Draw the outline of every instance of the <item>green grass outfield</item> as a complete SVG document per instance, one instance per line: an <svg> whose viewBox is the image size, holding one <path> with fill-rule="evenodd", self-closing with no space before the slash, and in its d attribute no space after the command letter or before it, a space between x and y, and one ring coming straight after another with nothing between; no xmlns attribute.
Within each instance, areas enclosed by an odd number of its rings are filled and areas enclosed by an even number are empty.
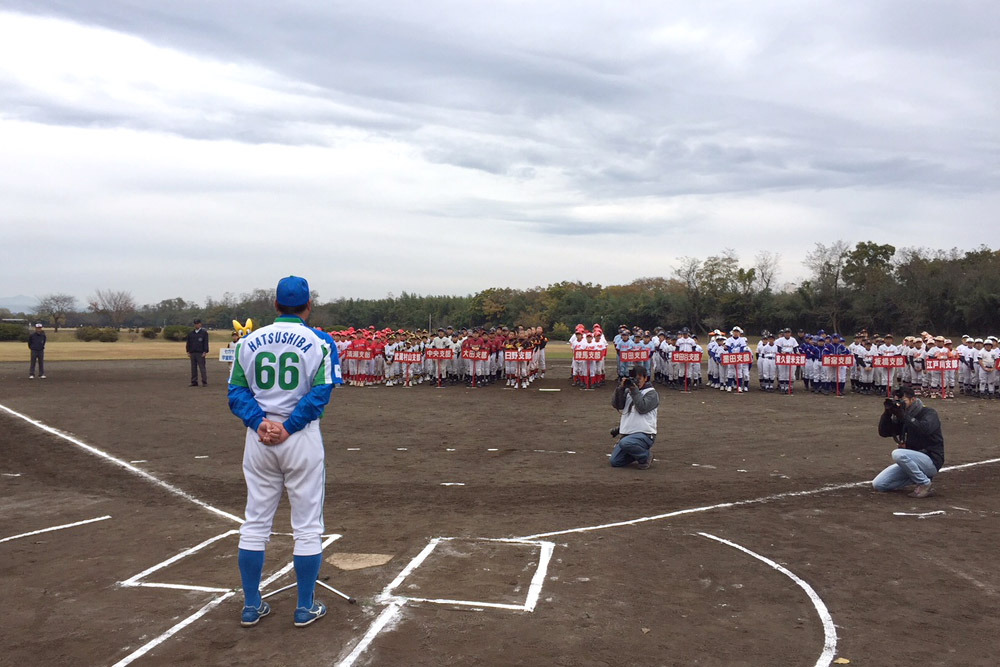
<svg viewBox="0 0 1000 667"><path fill-rule="evenodd" d="M167 341L160 338L151 340L125 331L121 332L119 340L113 343L99 342L84 342L76 339L74 329L60 329L58 334L46 329L47 341L45 351L45 361L142 360L183 359L187 357L184 342ZM23 361L27 364L30 359L30 353L26 342L0 342L0 361ZM231 339L231 330L209 331L210 345L210 357L217 357L217 349L226 346Z"/></svg>
<svg viewBox="0 0 1000 667"><path fill-rule="evenodd" d="M75 329L60 329L58 334L46 329L47 341L45 355L46 362L70 361L183 359L187 358L184 342L165 341L161 338L150 340L138 334L122 332L118 341L113 343L83 342L75 339ZM30 361L30 354L25 342L0 342L0 362ZM209 331L210 345L210 358L218 358L218 349L230 343L232 333L227 330ZM546 348L547 360L570 361L571 349L567 343L551 341ZM617 357L612 346L608 355L611 360Z"/></svg>

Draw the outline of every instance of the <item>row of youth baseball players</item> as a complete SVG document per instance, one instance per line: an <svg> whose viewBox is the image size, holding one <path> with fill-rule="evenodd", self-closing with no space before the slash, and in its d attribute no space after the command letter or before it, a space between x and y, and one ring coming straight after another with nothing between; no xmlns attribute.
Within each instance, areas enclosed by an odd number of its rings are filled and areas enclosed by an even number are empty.
<svg viewBox="0 0 1000 667"><path fill-rule="evenodd" d="M963 395L992 399L1000 390L1000 350L995 337L975 339L966 334L961 345L953 346L951 339L923 332L918 336L907 336L896 346L892 333L881 336L860 332L849 345L839 334L820 331L814 334L801 332L794 337L790 328L783 328L777 336L766 330L752 350L741 327L734 327L728 335L718 330L710 332L707 350L703 350L696 335L685 329L675 333L658 328L652 332L639 329L632 331L623 324L612 342L618 353L637 349L649 350L649 361L618 364L619 377L626 374L629 367L639 362L656 382L675 388L698 388L701 384L701 364L675 362L673 352L707 352L708 385L721 391L749 391L751 367L756 363L759 389L768 392L788 392L790 383L800 380L807 391L824 394L845 393L848 381L854 393L886 396L893 387L913 386L918 396L953 398L957 389ZM926 370L930 359L953 359L959 368L939 372ZM853 366L824 366L824 358L832 355L853 357ZM800 355L805 364L797 367L777 364L779 353ZM876 364L875 357L901 357L900 366L892 372ZM750 353L750 363L723 364L722 354ZM591 342L590 333L579 328L570 344ZM603 346L602 335L595 324L593 343Z"/></svg>
<svg viewBox="0 0 1000 667"><path fill-rule="evenodd" d="M436 383L483 385L501 382L511 387L523 388L537 379L544 378L547 365L545 351L548 340L541 327L477 327L457 329L449 326L439 328L436 332L383 329L350 329L331 332L342 361L345 382L351 386L410 386L427 382L429 386Z"/></svg>
<svg viewBox="0 0 1000 667"><path fill-rule="evenodd" d="M992 399L998 390L997 365L1000 354L994 337L976 339L964 335L960 345L954 347L953 340L923 332L918 336L905 336L897 346L893 334L877 335L859 331L849 345L837 334L826 335L821 331L816 334L804 334L800 343L786 328L778 338L765 330L756 349L756 356L759 360L759 382L763 390L774 390L775 360L777 354L797 353L806 356L806 365L802 370L802 377L807 389L828 394L835 389L842 394L845 389L844 381L849 380L852 392L866 395L887 396L893 387L913 387L918 397L955 398L956 387L962 395ZM849 367L823 367L823 358L830 354L851 356L855 362ZM955 368L930 371L930 360L950 360ZM899 357L898 365L892 371L886 366L877 365L876 358ZM780 390L788 389L782 381ZM784 367L776 367L779 375Z"/></svg>

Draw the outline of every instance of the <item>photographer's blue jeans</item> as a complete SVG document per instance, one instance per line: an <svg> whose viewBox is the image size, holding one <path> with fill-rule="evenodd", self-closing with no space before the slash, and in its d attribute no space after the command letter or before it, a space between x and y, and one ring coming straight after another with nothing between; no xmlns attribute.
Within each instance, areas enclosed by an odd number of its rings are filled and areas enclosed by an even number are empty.
<svg viewBox="0 0 1000 667"><path fill-rule="evenodd" d="M894 449L891 455L894 463L878 474L872 483L875 490L880 491L892 491L911 484L922 485L928 484L937 471L931 458L923 453L907 449Z"/></svg>
<svg viewBox="0 0 1000 667"><path fill-rule="evenodd" d="M614 467L623 467L628 465L633 461L644 463L652 459L652 455L650 450L653 444L653 438L644 433L634 433L623 436L614 447L610 460L610 465Z"/></svg>

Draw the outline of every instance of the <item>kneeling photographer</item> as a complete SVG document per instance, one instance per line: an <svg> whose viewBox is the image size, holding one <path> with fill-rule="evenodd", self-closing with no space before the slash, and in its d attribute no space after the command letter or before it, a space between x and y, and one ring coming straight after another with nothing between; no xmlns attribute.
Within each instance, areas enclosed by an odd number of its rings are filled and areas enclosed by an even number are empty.
<svg viewBox="0 0 1000 667"><path fill-rule="evenodd" d="M614 393L611 405L621 412L620 425L611 431L612 437L622 435L611 455L610 464L615 467L624 467L635 461L640 469L649 469L653 457L651 451L656 435L659 398L654 388L649 382L648 372L643 366L638 365L630 369L628 375L622 378Z"/></svg>
<svg viewBox="0 0 1000 667"><path fill-rule="evenodd" d="M921 400L915 397L913 387L905 387L894 391L894 399L885 399L884 410L879 422L878 432L881 437L893 437L899 446L891 455L894 463L881 472L871 483L876 491L893 491L908 485L917 485L909 497L922 498L932 495L931 480L944 464L944 444L940 420L936 411L923 405Z"/></svg>

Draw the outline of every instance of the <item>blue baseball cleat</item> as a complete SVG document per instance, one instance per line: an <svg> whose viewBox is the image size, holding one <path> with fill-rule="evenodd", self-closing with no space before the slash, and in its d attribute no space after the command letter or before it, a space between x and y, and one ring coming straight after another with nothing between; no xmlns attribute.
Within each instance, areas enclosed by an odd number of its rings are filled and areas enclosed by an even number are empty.
<svg viewBox="0 0 1000 667"><path fill-rule="evenodd" d="M311 624L326 614L327 610L325 605L315 601L311 609L300 607L296 608L294 615L294 623L295 627L305 627Z"/></svg>
<svg viewBox="0 0 1000 667"><path fill-rule="evenodd" d="M259 609L252 606L244 606L241 618L241 626L246 627L251 627L257 624L261 618L268 615L271 610L267 602L262 600Z"/></svg>

